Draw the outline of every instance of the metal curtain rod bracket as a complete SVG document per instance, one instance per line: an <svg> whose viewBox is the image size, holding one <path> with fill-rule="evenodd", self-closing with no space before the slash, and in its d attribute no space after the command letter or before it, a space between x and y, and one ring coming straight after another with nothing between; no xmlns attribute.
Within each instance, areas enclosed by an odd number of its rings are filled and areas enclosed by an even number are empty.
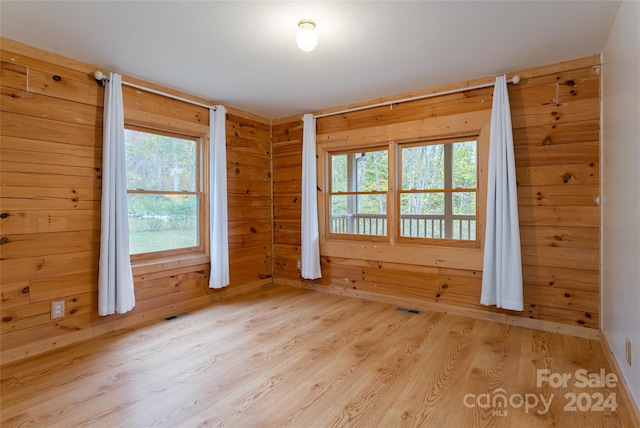
<svg viewBox="0 0 640 428"><path fill-rule="evenodd" d="M99 70L96 70L94 73L94 80L95 78L97 84L104 87L106 85L106 81L108 80L107 76L103 75L105 74Z"/></svg>

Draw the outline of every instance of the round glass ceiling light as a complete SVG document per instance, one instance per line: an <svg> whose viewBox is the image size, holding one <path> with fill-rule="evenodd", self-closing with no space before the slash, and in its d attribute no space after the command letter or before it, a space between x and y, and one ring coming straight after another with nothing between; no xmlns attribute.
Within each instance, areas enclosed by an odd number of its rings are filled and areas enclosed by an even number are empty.
<svg viewBox="0 0 640 428"><path fill-rule="evenodd" d="M316 25L314 21L305 19L298 22L299 30L296 37L296 41L298 46L302 51L307 52L311 52L317 46L318 42L318 37L315 31L315 27Z"/></svg>

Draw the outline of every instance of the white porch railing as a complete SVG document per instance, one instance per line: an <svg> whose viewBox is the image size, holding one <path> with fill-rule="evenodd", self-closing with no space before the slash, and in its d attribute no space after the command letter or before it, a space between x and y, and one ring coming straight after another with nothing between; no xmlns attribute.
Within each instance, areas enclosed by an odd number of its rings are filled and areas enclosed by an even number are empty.
<svg viewBox="0 0 640 428"><path fill-rule="evenodd" d="M400 222L400 236L407 237L445 239L476 240L476 220L474 215L452 215L448 218L443 215L402 215ZM336 215L331 217L331 232L339 234L355 234L360 235L383 236L387 234L387 220L385 215L377 214L353 214L349 215Z"/></svg>

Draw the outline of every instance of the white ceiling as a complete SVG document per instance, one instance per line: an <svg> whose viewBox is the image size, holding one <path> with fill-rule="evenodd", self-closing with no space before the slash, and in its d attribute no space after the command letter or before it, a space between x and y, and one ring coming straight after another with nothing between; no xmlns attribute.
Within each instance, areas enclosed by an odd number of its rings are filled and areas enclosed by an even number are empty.
<svg viewBox="0 0 640 428"><path fill-rule="evenodd" d="M4 37L92 64L194 94L268 118L282 117L470 79L573 59L601 52L620 2L616 1L329 1L322 2L228 1L2 1L0 5L0 34ZM316 20L319 44L315 51L306 54L296 48L297 21L306 18Z"/></svg>

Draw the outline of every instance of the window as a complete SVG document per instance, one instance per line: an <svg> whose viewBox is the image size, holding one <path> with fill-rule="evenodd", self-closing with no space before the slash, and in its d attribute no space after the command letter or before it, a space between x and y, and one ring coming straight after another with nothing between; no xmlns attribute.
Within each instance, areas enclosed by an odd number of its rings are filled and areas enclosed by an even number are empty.
<svg viewBox="0 0 640 428"><path fill-rule="evenodd" d="M456 139L400 143L393 142L381 147L328 153L329 190L327 203L329 236L335 238L354 238L366 236L368 240L382 240L392 242L438 242L447 244L477 241L478 143L477 137Z"/></svg>
<svg viewBox="0 0 640 428"><path fill-rule="evenodd" d="M400 147L400 158L401 172L399 173L400 185L399 198L400 214L399 237L465 240L476 240L477 140L473 140L425 143Z"/></svg>
<svg viewBox="0 0 640 428"><path fill-rule="evenodd" d="M330 160L332 174L330 191L331 233L343 234L387 236L387 200L389 169L388 164L388 151L386 149L332 154Z"/></svg>
<svg viewBox="0 0 640 428"><path fill-rule="evenodd" d="M130 252L134 255L181 250L182 252L197 249L201 247L200 223L203 200L201 190L200 167L200 139L182 135L129 127L125 131L125 148L126 158Z"/></svg>

